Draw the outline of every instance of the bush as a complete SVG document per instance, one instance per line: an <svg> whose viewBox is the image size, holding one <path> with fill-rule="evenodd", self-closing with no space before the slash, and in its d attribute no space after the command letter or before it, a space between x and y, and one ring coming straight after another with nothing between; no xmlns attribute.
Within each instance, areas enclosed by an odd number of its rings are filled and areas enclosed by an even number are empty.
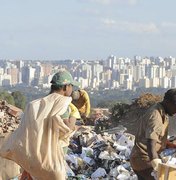
<svg viewBox="0 0 176 180"><path fill-rule="evenodd" d="M130 105L128 104L120 103L118 103L114 105L111 110L111 119L114 121L118 122L122 117L129 109Z"/></svg>

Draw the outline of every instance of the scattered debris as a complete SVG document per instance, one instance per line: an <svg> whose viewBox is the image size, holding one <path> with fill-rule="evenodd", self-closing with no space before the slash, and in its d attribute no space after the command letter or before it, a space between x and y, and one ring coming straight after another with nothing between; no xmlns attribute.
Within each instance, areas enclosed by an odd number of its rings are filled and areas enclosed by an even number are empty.
<svg viewBox="0 0 176 180"><path fill-rule="evenodd" d="M114 128L113 130L107 130L98 135L94 130L94 127L86 126L82 126L74 135L70 143L69 149L66 156L66 160L69 167L67 171L68 179L79 179L83 180L90 179L124 179L122 180L129 179L134 180L138 178L133 171L130 165L129 158L132 148L134 144L134 136L128 133L125 133L126 129L122 126Z"/></svg>
<svg viewBox="0 0 176 180"><path fill-rule="evenodd" d="M129 158L134 142L134 136L124 131L128 130L123 126L119 126L108 130L108 118L102 114L99 116L93 121L95 125L91 126L80 126L72 138L66 155L67 168L67 172L68 180L78 179L81 180L86 180L91 179L95 180L100 179L111 179L136 180L137 178L130 165ZM11 132L15 130L18 126L20 122L20 118L23 111L19 109L4 102L0 101L0 133L1 137L5 136L5 133Z"/></svg>
<svg viewBox="0 0 176 180"><path fill-rule="evenodd" d="M6 133L13 132L18 126L20 122L20 118L22 114L22 110L14 106L9 104L5 101L0 101L0 135L2 138L5 134Z"/></svg>
<svg viewBox="0 0 176 180"><path fill-rule="evenodd" d="M162 100L162 96L160 95L155 95L151 93L145 93L141 95L140 96L140 97L136 99L135 100L133 104L135 104L139 106L141 108L145 108L149 107L153 104L157 102L160 102Z"/></svg>

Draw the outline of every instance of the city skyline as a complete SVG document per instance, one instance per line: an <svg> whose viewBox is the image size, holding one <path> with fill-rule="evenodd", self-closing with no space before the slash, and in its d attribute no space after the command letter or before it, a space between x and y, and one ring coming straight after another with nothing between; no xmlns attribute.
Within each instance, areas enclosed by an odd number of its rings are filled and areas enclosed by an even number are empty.
<svg viewBox="0 0 176 180"><path fill-rule="evenodd" d="M58 72L58 70L63 68L69 70L72 75L73 75L74 79L80 82L80 88L99 89L112 89L135 90L140 87L145 88L155 87L166 88L176 87L176 58L170 57L163 59L162 57L150 58L141 58L140 56L136 56L134 60L127 58L118 58L115 56L110 56L105 60L90 61L84 60L74 60L52 61L36 61L10 60L6 60L0 61L0 86L12 86L19 85L32 86L46 88L50 87L51 80L54 73Z"/></svg>
<svg viewBox="0 0 176 180"><path fill-rule="evenodd" d="M161 1L157 0L153 1L133 0L81 0L59 1L55 0L51 1L22 1L18 0L8 1L1 1L0 14L1 25L0 30L0 59L38 59L51 60L78 59L86 59L90 60L97 59L105 59L109 54L113 54L119 57L127 57L131 58L136 55L145 56L159 56L166 57L171 56L176 57L176 53L174 47L176 39L175 33L176 25L176 20L173 14L176 3L174 0L166 1Z"/></svg>

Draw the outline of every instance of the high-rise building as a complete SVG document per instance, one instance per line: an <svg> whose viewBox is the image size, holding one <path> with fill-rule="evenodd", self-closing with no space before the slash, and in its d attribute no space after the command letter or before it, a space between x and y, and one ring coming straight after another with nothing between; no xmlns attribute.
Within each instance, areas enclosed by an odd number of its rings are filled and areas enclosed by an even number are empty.
<svg viewBox="0 0 176 180"><path fill-rule="evenodd" d="M7 71L7 75L8 73L11 77L11 84L14 85L18 84L19 82L19 72L18 68L8 68Z"/></svg>
<svg viewBox="0 0 176 180"><path fill-rule="evenodd" d="M24 66L22 69L22 82L27 85L31 85L31 84L34 79L35 72L35 68L34 68L30 66Z"/></svg>
<svg viewBox="0 0 176 180"><path fill-rule="evenodd" d="M115 68L117 64L117 60L116 56L112 55L110 55L107 59L105 65L107 67L113 69Z"/></svg>
<svg viewBox="0 0 176 180"><path fill-rule="evenodd" d="M158 77L153 77L155 78L151 78L150 81L150 86L152 87L156 87L156 88L160 86L159 79Z"/></svg>
<svg viewBox="0 0 176 180"><path fill-rule="evenodd" d="M141 80L145 75L145 66L140 64L135 66L134 65L133 72L133 76L134 82L139 82L140 78Z"/></svg>
<svg viewBox="0 0 176 180"><path fill-rule="evenodd" d="M170 78L166 77L161 78L159 79L160 81L160 87L165 88L170 88L171 87L170 84Z"/></svg>
<svg viewBox="0 0 176 180"><path fill-rule="evenodd" d="M146 77L144 77L144 78L139 80L139 87L148 88L150 88L150 79Z"/></svg>
<svg viewBox="0 0 176 180"><path fill-rule="evenodd" d="M44 63L41 65L43 70L43 75L44 77L52 74L53 73L52 70L52 65L47 63L45 65Z"/></svg>
<svg viewBox="0 0 176 180"><path fill-rule="evenodd" d="M130 79L126 79L124 82L124 88L128 90L132 90L133 84L133 82L131 78Z"/></svg>
<svg viewBox="0 0 176 180"><path fill-rule="evenodd" d="M176 76L173 76L171 79L171 87L174 88L176 87Z"/></svg>
<svg viewBox="0 0 176 180"><path fill-rule="evenodd" d="M101 77L103 70L103 65L100 64L96 62L92 64L92 75L93 79L92 77L93 81L92 83L91 81L91 86L93 82L94 84L94 82L96 78L97 84L99 84L102 78L102 75Z"/></svg>

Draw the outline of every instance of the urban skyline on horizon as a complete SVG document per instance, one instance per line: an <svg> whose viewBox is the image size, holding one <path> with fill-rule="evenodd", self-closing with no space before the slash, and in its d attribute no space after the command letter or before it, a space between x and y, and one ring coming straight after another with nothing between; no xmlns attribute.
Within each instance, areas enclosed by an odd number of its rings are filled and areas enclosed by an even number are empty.
<svg viewBox="0 0 176 180"><path fill-rule="evenodd" d="M135 56L133 60L126 58L119 58L115 56L111 55L105 60L90 61L86 60L76 60L50 61L36 61L28 60L30 61L16 60L8 60L0 61L0 86L13 86L17 85L34 86L44 88L50 88L50 82L54 73L58 72L59 69L63 68L69 70L72 75L73 75L74 79L80 82L80 88L99 89L115 89L134 90L139 87L148 88L153 87L170 88L176 86L176 58L172 57L165 58L157 57L143 58L139 56Z"/></svg>

